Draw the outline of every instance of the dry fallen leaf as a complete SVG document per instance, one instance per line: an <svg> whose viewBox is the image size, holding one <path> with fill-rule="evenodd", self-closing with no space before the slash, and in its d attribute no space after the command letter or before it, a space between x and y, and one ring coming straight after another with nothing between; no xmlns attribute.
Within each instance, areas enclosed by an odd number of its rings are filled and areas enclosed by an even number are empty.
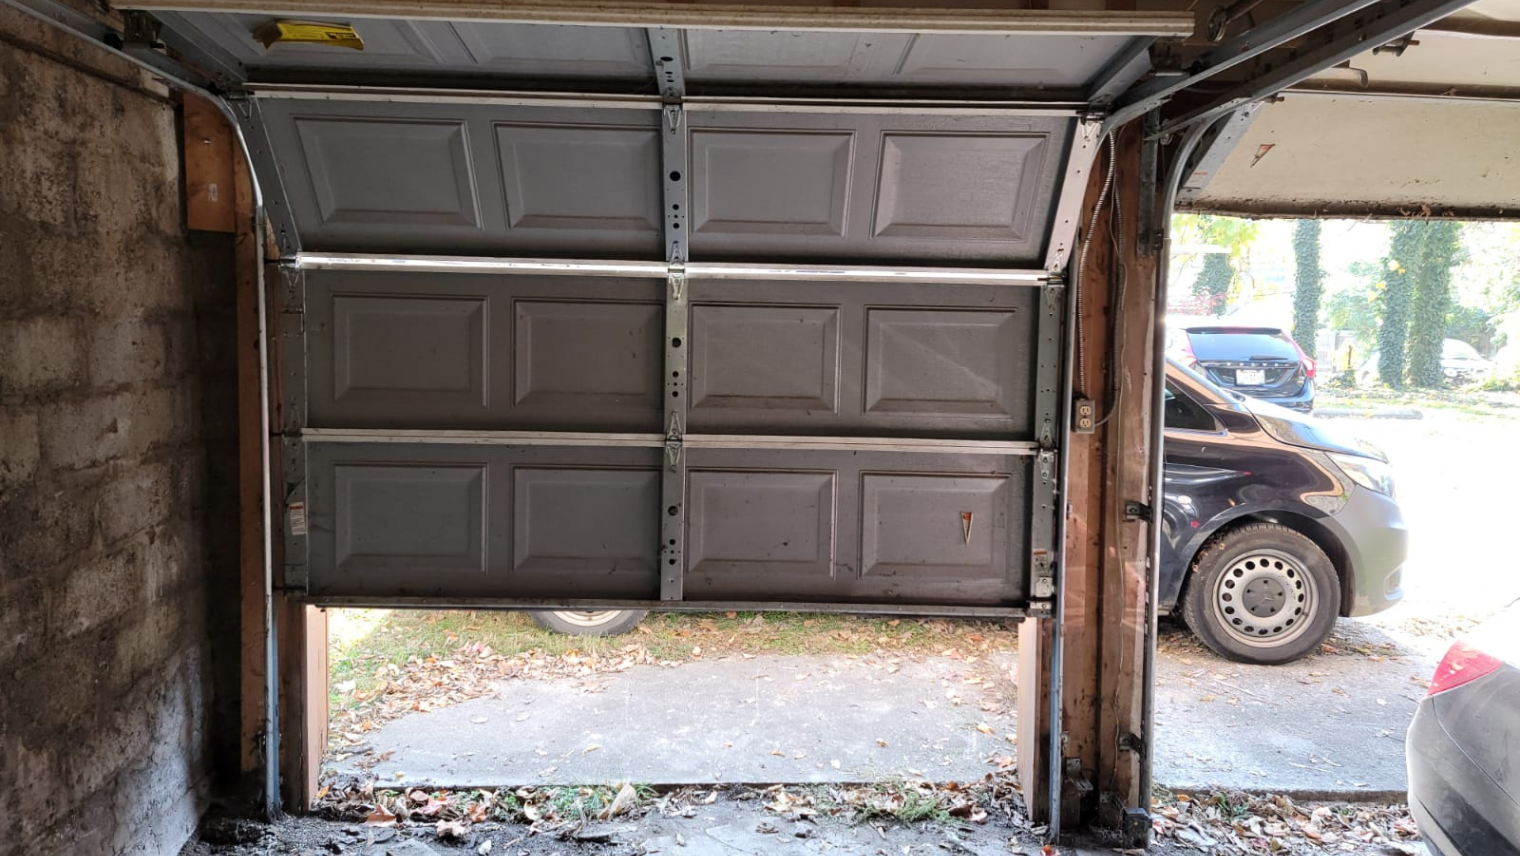
<svg viewBox="0 0 1520 856"><path fill-rule="evenodd" d="M383 826L394 826L396 823L396 816L383 805L377 805L371 813L366 817L365 822L368 825Z"/></svg>
<svg viewBox="0 0 1520 856"><path fill-rule="evenodd" d="M436 826L436 834L441 838L463 838L468 832L467 826L463 823L458 821L454 821L440 820Z"/></svg>
<svg viewBox="0 0 1520 856"><path fill-rule="evenodd" d="M991 726L984 722L976 725L976 730L987 735L992 735L994 731Z"/></svg>
<svg viewBox="0 0 1520 856"><path fill-rule="evenodd" d="M611 804L605 811L604 819L611 819L629 811L637 805L637 793L630 784L624 783Z"/></svg>

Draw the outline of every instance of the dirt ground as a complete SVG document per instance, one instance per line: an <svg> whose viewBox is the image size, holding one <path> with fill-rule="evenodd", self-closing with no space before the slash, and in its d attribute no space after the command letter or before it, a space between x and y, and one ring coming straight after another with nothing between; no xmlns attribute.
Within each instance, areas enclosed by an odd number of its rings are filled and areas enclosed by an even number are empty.
<svg viewBox="0 0 1520 856"><path fill-rule="evenodd" d="M888 818L849 819L776 810L771 794L743 790L719 793L717 800L677 808L647 807L641 815L564 825L484 823L455 836L441 836L428 824L400 828L306 818L264 825L247 822L208 823L201 841L188 845L180 856L290 856L312 854L350 854L364 856L642 856L659 853L677 856L739 856L743 854L874 856L965 854L972 856L1089 856L1142 853L1104 836L1067 836L1060 845L1043 845L1040 833L1006 811L995 811L983 823L941 818L907 823ZM1180 856L1202 852L1297 854L1343 853L1358 856L1420 855L1424 853L1399 809L1296 806L1299 816L1318 825L1317 840L1303 837L1273 839L1272 824L1283 821L1225 809L1226 821L1185 823L1203 812L1182 813L1186 837L1158 837L1146 854ZM1337 822L1343 813L1360 812L1369 822ZM1243 848L1227 843L1232 833L1237 840L1260 842ZM1254 828L1264 833L1255 839L1232 831ZM1176 812L1175 804L1162 808L1163 816Z"/></svg>

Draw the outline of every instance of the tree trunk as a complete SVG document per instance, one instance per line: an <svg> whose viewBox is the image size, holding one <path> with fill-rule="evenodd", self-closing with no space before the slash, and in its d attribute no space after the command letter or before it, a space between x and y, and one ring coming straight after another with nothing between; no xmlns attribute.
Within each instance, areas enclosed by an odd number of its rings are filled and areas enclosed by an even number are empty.
<svg viewBox="0 0 1520 856"><path fill-rule="evenodd" d="M1379 304L1379 311L1382 323L1378 337L1379 356L1378 371L1380 379L1389 387L1402 388L1404 381L1410 309L1414 285L1413 270L1420 255L1423 222L1417 221L1397 221L1392 224L1392 230L1385 285Z"/></svg>
<svg viewBox="0 0 1520 856"><path fill-rule="evenodd" d="M1416 387L1439 388L1444 382L1441 360L1449 310L1451 270L1459 248L1460 222L1447 220L1422 223L1420 254L1412 270L1415 274L1414 291L1409 331L1408 372L1411 383Z"/></svg>
<svg viewBox="0 0 1520 856"><path fill-rule="evenodd" d="M1194 284L1194 294L1207 297L1208 313L1218 316L1226 306L1229 288L1234 278L1234 272L1227 254L1220 253L1210 253L1205 256L1202 270Z"/></svg>
<svg viewBox="0 0 1520 856"><path fill-rule="evenodd" d="M1323 290L1324 273L1320 266L1322 222L1316 219L1298 220L1295 228L1293 242L1296 263L1293 337L1307 356L1317 358L1316 342L1319 325L1319 311Z"/></svg>

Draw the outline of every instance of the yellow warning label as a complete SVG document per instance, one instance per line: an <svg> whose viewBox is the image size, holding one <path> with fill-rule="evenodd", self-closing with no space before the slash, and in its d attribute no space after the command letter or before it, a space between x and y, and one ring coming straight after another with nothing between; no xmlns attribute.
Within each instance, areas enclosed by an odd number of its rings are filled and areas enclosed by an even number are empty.
<svg viewBox="0 0 1520 856"><path fill-rule="evenodd" d="M268 22L253 32L253 38L268 48L277 43L295 43L324 44L362 50L365 44L352 25L303 21L276 21Z"/></svg>

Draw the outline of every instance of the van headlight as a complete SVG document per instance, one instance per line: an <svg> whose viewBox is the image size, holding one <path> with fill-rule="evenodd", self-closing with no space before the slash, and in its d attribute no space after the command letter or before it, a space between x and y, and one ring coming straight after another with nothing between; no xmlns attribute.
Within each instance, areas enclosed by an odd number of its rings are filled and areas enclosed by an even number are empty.
<svg viewBox="0 0 1520 856"><path fill-rule="evenodd" d="M1329 452L1329 456L1345 475L1358 485L1390 497L1394 497L1395 489L1392 468L1388 463L1371 458Z"/></svg>

